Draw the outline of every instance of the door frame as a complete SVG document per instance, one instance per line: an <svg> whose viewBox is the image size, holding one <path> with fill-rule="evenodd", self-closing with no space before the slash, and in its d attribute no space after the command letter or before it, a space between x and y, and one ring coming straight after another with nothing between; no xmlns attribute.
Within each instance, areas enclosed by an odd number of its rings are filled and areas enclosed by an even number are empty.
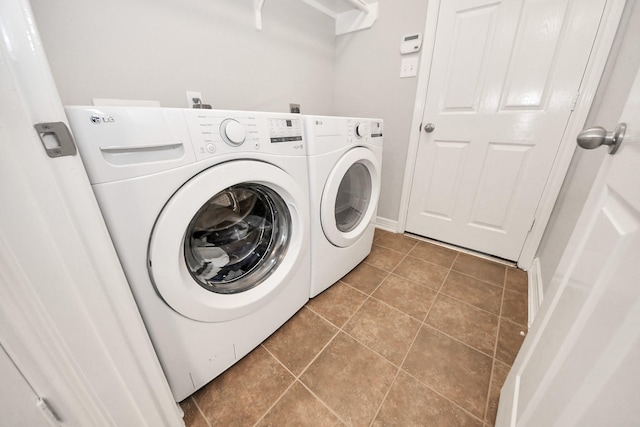
<svg viewBox="0 0 640 427"><path fill-rule="evenodd" d="M626 0L607 0L589 59L580 86L575 105L568 122L535 214L533 226L526 238L517 263L518 267L524 270L530 270L567 172L576 147L574 136L583 129L608 58L620 21ZM402 233L406 231L406 226L411 188L419 145L422 118L426 99L436 35L438 17L441 0L428 0L428 6L424 34L424 47L421 53L417 87L408 149L396 232Z"/></svg>

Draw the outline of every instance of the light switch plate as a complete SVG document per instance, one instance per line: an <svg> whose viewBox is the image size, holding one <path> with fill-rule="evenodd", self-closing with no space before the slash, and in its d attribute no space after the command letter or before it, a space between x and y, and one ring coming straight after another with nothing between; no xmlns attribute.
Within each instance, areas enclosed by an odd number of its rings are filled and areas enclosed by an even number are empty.
<svg viewBox="0 0 640 427"><path fill-rule="evenodd" d="M401 63L400 78L404 78L413 77L417 76L418 60L418 56L408 57L402 58Z"/></svg>

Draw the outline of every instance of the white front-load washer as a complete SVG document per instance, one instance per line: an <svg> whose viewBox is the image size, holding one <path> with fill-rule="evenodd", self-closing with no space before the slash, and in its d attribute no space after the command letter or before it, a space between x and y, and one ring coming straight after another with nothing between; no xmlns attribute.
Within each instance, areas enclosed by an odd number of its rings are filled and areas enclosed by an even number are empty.
<svg viewBox="0 0 640 427"><path fill-rule="evenodd" d="M310 256L308 177L301 118L298 114L153 108L95 107L72 107L65 108L79 149L120 260L176 401L181 401L240 359L282 325L309 300Z"/></svg>
<svg viewBox="0 0 640 427"><path fill-rule="evenodd" d="M370 253L373 240L377 207L381 184L382 138L383 120L373 119L321 116L303 116L308 155L311 213L311 292L309 296L314 297L332 285L354 268Z"/></svg>

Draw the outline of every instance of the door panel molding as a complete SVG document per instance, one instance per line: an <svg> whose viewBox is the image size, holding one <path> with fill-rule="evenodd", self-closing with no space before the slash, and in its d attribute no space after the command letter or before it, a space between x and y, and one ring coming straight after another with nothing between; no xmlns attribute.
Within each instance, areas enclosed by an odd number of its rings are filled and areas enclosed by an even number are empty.
<svg viewBox="0 0 640 427"><path fill-rule="evenodd" d="M624 0L610 0L606 3L601 21L579 90L576 103L571 115L536 211L534 225L527 237L517 262L519 267L528 270L531 266L565 177L576 146L573 138L583 127L592 103L608 57L620 20L625 2ZM435 43L441 0L429 0L424 33L424 48L420 56L420 72L418 79L407 157L396 232L405 232L412 182L415 169L420 137L421 125L425 105Z"/></svg>

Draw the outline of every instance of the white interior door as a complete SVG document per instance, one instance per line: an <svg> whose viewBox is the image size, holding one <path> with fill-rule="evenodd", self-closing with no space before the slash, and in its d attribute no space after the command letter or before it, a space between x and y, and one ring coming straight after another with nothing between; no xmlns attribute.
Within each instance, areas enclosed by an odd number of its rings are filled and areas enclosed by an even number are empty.
<svg viewBox="0 0 640 427"><path fill-rule="evenodd" d="M51 426L179 426L183 424L120 265L79 156L48 157L33 126L40 122L66 122L65 114L27 0L2 0L0 4L0 192L0 388L0 426L42 426L36 418ZM45 399L48 405L39 404L39 397Z"/></svg>
<svg viewBox="0 0 640 427"><path fill-rule="evenodd" d="M0 389L0 412L3 424L9 426L51 427L56 425L55 418L47 418L48 412L38 409L37 403L40 399L22 374L7 354L0 344L0 373L2 377L3 386Z"/></svg>
<svg viewBox="0 0 640 427"><path fill-rule="evenodd" d="M527 337L502 390L497 426L638 426L640 402L640 269L640 152L640 75L639 71L620 121L627 123L627 134L619 151L605 159L540 311Z"/></svg>
<svg viewBox="0 0 640 427"><path fill-rule="evenodd" d="M431 133L421 132L410 196L406 226L406 231L517 261L527 234L531 228L535 212L576 99L606 0L515 0L503 2L492 0L441 1L422 126L432 122L435 128Z"/></svg>

